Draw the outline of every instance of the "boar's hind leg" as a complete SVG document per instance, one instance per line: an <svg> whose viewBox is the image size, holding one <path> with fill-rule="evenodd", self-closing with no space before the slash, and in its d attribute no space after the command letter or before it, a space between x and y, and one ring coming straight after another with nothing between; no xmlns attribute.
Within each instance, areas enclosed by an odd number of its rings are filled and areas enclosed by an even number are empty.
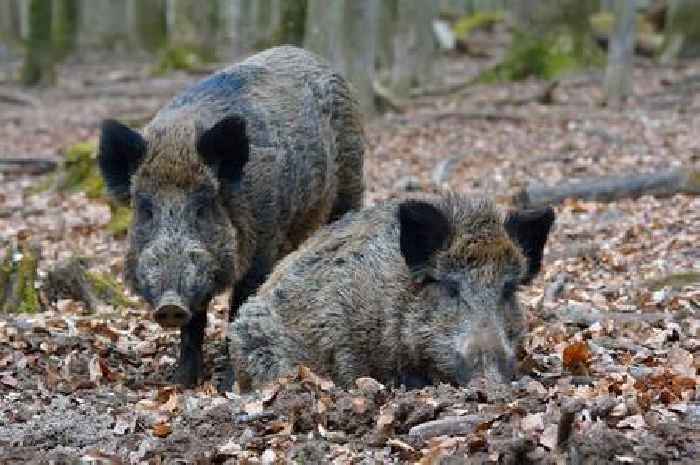
<svg viewBox="0 0 700 465"><path fill-rule="evenodd" d="M241 315L231 326L229 350L241 392L245 392L292 372L296 365L296 358L292 354L299 350L300 344L292 339L281 321L266 305L258 303L253 300L245 305L244 310Z"/></svg>
<svg viewBox="0 0 700 465"><path fill-rule="evenodd" d="M333 85L334 89L333 114L331 121L336 140L337 158L338 169L337 173L338 179L337 195L332 208L330 221L335 221L349 211L362 208L364 188L364 176L363 169L365 149L365 138L361 119L355 98L345 82L341 78L336 76Z"/></svg>
<svg viewBox="0 0 700 465"><path fill-rule="evenodd" d="M203 378L203 358L202 347L204 334L204 330L206 326L206 311L196 311L189 323L181 328L180 357L177 369L177 381L186 387L193 387Z"/></svg>

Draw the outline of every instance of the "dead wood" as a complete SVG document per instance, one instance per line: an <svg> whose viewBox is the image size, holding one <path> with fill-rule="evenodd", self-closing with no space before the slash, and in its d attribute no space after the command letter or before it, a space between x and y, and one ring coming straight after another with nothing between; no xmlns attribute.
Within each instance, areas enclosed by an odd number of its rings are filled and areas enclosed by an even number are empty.
<svg viewBox="0 0 700 465"><path fill-rule="evenodd" d="M466 416L450 416L420 424L413 427L409 430L409 437L419 442L424 442L431 438L439 436L460 435L468 434L474 431L479 424L488 421L483 415L468 415Z"/></svg>
<svg viewBox="0 0 700 465"><path fill-rule="evenodd" d="M32 175L41 175L53 171L57 168L58 164L55 160L43 158L2 158L0 161L0 173L15 175L25 174Z"/></svg>
<svg viewBox="0 0 700 465"><path fill-rule="evenodd" d="M40 249L36 243L26 243L16 247L11 246L7 248L0 264L0 313L35 313L40 310L41 304L35 287Z"/></svg>
<svg viewBox="0 0 700 465"><path fill-rule="evenodd" d="M11 90L0 90L0 102L3 102L16 105L36 107L40 106L40 101L35 97L31 95L27 94L23 92Z"/></svg>
<svg viewBox="0 0 700 465"><path fill-rule="evenodd" d="M591 178L577 182L565 183L552 187L534 186L521 191L514 197L514 203L519 206L529 208L559 204L568 199L574 199L603 202L610 202L628 198L636 199L644 195L652 195L656 197L668 197L677 194L700 195L700 171L678 169L664 172L620 177L609 177Z"/></svg>
<svg viewBox="0 0 700 465"><path fill-rule="evenodd" d="M114 306L124 306L130 304L120 286L112 279L108 277L89 272L87 259L80 257L73 257L58 264L47 273L46 279L42 287L43 292L49 302L54 303L61 299L70 299L84 303L89 312L94 312L101 303Z"/></svg>

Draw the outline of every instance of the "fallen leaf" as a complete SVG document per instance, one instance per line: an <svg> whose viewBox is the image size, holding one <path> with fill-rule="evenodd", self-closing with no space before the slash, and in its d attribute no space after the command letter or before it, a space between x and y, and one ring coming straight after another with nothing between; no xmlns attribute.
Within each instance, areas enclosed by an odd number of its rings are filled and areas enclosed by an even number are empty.
<svg viewBox="0 0 700 465"><path fill-rule="evenodd" d="M563 350L563 365L572 375L584 376L589 374L588 368L590 363L591 355L587 342L581 341L568 346Z"/></svg>
<svg viewBox="0 0 700 465"><path fill-rule="evenodd" d="M153 434L158 437L162 438L166 437L170 435L172 431L170 424L166 423L158 423L153 426Z"/></svg>

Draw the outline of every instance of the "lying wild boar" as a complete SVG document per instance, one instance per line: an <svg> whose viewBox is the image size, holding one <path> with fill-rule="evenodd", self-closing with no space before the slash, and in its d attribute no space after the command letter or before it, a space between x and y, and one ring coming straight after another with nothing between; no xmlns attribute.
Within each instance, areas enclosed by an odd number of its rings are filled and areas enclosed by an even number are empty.
<svg viewBox="0 0 700 465"><path fill-rule="evenodd" d="M110 194L121 201L130 202L134 209L125 266L125 278L129 285L153 307L155 320L165 327L181 327L179 378L187 386L195 385L202 375L202 347L207 307L212 297L232 285L231 318L240 304L265 280L276 261L293 250L318 227L362 205L364 138L360 114L346 82L317 57L296 47L278 47L263 52L200 81L170 101L140 133L112 120L103 122L99 151L99 165Z"/></svg>
<svg viewBox="0 0 700 465"><path fill-rule="evenodd" d="M440 382L463 384L478 374L497 380L508 380L513 374L516 347L524 330L524 313L515 297L519 285L528 283L540 270L543 249L555 217L552 209L514 212L504 218L490 201L445 194L431 201L394 201L346 215L342 219L318 231L297 250L279 263L265 284L242 307L230 330L232 361L241 390L245 391L288 373L301 363L347 387L358 377L369 376L390 384L405 384L411 387Z"/></svg>

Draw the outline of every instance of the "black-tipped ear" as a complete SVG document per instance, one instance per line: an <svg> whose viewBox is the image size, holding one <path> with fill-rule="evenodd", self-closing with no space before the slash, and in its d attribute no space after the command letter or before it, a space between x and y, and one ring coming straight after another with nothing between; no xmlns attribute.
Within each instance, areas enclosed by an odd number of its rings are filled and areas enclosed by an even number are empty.
<svg viewBox="0 0 700 465"><path fill-rule="evenodd" d="M139 133L114 120L104 120L101 127L101 132L99 145L98 164L108 190L113 197L120 201L128 201L130 194L131 177L138 167L146 152L146 142Z"/></svg>
<svg viewBox="0 0 700 465"><path fill-rule="evenodd" d="M511 212L507 215L504 226L510 238L520 246L528 262L526 275L523 279L522 284L528 284L539 272L541 268L544 247L555 218L554 210L550 207L545 208L524 210Z"/></svg>
<svg viewBox="0 0 700 465"><path fill-rule="evenodd" d="M196 146L197 151L207 165L213 169L221 181L232 188L239 185L242 175L243 168L248 161L250 153L249 141L246 132L246 124L244 119L239 116L230 116L223 119L199 136Z"/></svg>
<svg viewBox="0 0 700 465"><path fill-rule="evenodd" d="M398 210L398 216L400 227L400 250L410 270L414 274L420 275L432 255L444 246L450 231L450 225L445 215L433 205L422 201L407 201L400 204Z"/></svg>

